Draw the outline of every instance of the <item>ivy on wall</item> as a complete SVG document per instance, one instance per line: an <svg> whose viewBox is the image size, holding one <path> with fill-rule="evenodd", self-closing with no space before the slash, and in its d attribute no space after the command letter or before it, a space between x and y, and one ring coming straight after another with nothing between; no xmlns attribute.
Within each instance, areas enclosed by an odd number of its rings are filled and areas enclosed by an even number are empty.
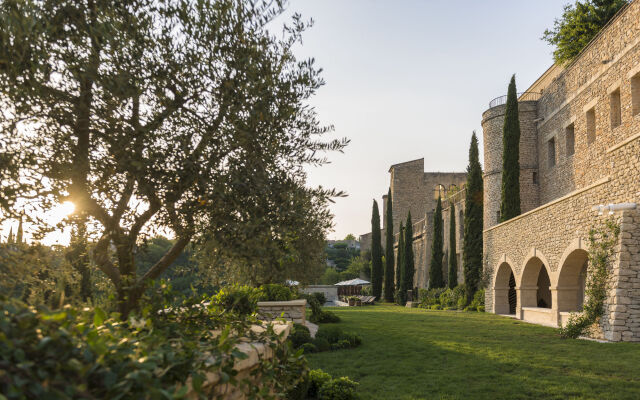
<svg viewBox="0 0 640 400"><path fill-rule="evenodd" d="M612 217L604 223L603 227L590 229L589 240L588 269L585 287L585 300L582 313L572 313L565 327L560 328L560 333L563 338L575 338L588 333L593 326L599 322L604 313L604 305L611 280L610 273L612 269L611 265L615 252L615 247L618 242L620 227Z"/></svg>

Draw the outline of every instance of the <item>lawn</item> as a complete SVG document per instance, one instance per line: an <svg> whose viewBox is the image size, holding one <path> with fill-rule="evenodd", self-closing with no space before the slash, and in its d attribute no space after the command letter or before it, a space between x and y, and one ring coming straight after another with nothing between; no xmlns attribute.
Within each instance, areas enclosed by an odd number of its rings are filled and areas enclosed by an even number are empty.
<svg viewBox="0 0 640 400"><path fill-rule="evenodd" d="M640 399L640 344L620 343L600 343L591 341L561 339L555 329L530 324L493 314L447 311L431 311L387 305L333 309L342 319L340 326L346 330L358 332L362 337L364 343L356 349L311 354L308 358L312 368L320 368L336 376L347 376L360 383L358 391L363 399L524 399L533 398L556 399L584 398L599 399Z"/></svg>

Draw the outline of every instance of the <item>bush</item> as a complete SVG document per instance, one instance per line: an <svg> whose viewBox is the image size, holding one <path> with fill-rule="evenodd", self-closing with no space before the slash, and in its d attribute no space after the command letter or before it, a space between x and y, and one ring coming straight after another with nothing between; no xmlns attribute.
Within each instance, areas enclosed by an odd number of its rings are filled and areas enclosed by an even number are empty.
<svg viewBox="0 0 640 400"><path fill-rule="evenodd" d="M366 285L361 287L361 294L364 296L372 296L372 286L370 285Z"/></svg>
<svg viewBox="0 0 640 400"><path fill-rule="evenodd" d="M440 309L440 298L441 294L445 292L446 289L442 288L436 288L434 289L419 289L419 297L420 307L431 309ZM436 306L435 308L432 306Z"/></svg>
<svg viewBox="0 0 640 400"><path fill-rule="evenodd" d="M321 292L315 292L311 294L318 302L321 306L325 304L327 302L325 294Z"/></svg>
<svg viewBox="0 0 640 400"><path fill-rule="evenodd" d="M318 351L316 346L312 343L307 342L307 343L302 344L300 347L300 349L302 349L304 354L308 354L317 352Z"/></svg>
<svg viewBox="0 0 640 400"><path fill-rule="evenodd" d="M467 309L482 312L486 311L485 310L485 289L481 289L475 292L472 302L469 305Z"/></svg>
<svg viewBox="0 0 640 400"><path fill-rule="evenodd" d="M440 294L439 301L441 308L446 310L459 309L461 310L465 308L467 302L466 289L465 285L459 285L452 289L447 289Z"/></svg>
<svg viewBox="0 0 640 400"><path fill-rule="evenodd" d="M354 400L359 398L356 393L357 383L352 381L346 377L340 377L342 378L333 379L324 383L320 388L318 395L318 399L323 400Z"/></svg>
<svg viewBox="0 0 640 400"><path fill-rule="evenodd" d="M287 301L295 299L297 297L290 287L280 284L263 284L260 288L263 294L260 301Z"/></svg>
<svg viewBox="0 0 640 400"><path fill-rule="evenodd" d="M351 348L359 346L362 342L361 337L355 333L351 332L344 332L340 327L334 326L321 326L316 335L316 340L321 339L326 340L332 350Z"/></svg>
<svg viewBox="0 0 640 400"><path fill-rule="evenodd" d="M325 372L319 369L309 371L308 378L309 386L307 394L308 398L316 398L318 395L321 387L332 380L332 376Z"/></svg>
<svg viewBox="0 0 640 400"><path fill-rule="evenodd" d="M332 312L323 310L318 296L314 295L306 295L305 297L307 300L312 311L312 313L309 319L312 322L317 324L320 323L333 323L340 322L340 318ZM324 298L324 295L321 296Z"/></svg>
<svg viewBox="0 0 640 400"><path fill-rule="evenodd" d="M292 332L290 334L289 338L294 348L298 348L307 343L311 342L311 336L308 328L302 324L294 323Z"/></svg>
<svg viewBox="0 0 640 400"><path fill-rule="evenodd" d="M215 295L211 299L212 303L218 305L228 312L232 312L242 316L253 314L257 311L257 303L262 299L263 295L262 290L247 286L234 285L222 289Z"/></svg>
<svg viewBox="0 0 640 400"><path fill-rule="evenodd" d="M331 347L331 346L327 339L322 337L316 337L312 342L316 348L318 352L330 351Z"/></svg>
<svg viewBox="0 0 640 400"><path fill-rule="evenodd" d="M188 299L171 308L148 308L140 314L131 316L128 323L122 323L117 312L109 316L98 308L76 309L67 305L63 310L51 311L45 308L35 309L15 300L8 300L0 296L0 373L0 391L6 399L135 398L183 398L187 389L186 382L191 379L195 393L202 394L202 385L207 374L231 371L235 362L244 357L236 348L245 338L266 343L276 343L278 338L270 328L263 332L252 332L249 327L259 322L252 316L239 316L213 304L207 306L204 299ZM250 398L257 397L260 386L272 387L275 393L286 392L297 385L306 373L306 360L293 354L290 346L273 346L274 358L270 360L260 360L254 371L260 382L232 381L228 382ZM221 330L226 330L228 334L220 335ZM208 362L212 358L219 361L215 363Z"/></svg>

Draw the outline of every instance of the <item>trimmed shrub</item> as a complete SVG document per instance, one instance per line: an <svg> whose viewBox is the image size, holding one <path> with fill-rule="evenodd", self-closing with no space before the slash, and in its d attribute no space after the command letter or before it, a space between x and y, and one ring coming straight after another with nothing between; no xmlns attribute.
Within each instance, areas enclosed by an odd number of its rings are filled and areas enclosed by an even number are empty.
<svg viewBox="0 0 640 400"><path fill-rule="evenodd" d="M475 292L472 302L469 304L468 308L469 310L473 310L481 312L485 311L485 289L481 289Z"/></svg>
<svg viewBox="0 0 640 400"><path fill-rule="evenodd" d="M357 383L346 377L340 377L342 378L333 379L324 383L320 388L318 395L318 400L354 400L358 399L358 395L356 393Z"/></svg>
<svg viewBox="0 0 640 400"><path fill-rule="evenodd" d="M296 298L296 294L292 291L290 287L280 284L265 284L260 287L263 294L260 301L287 301L292 300Z"/></svg>
<svg viewBox="0 0 640 400"><path fill-rule="evenodd" d="M321 306L325 304L327 302L325 294L321 292L315 292L311 294L311 295L316 298L316 299Z"/></svg>
<svg viewBox="0 0 640 400"><path fill-rule="evenodd" d="M359 346L362 342L361 337L355 333L351 332L344 332L340 327L334 326L321 326L316 335L316 339L325 339L331 347L331 350L343 349L348 348L353 348Z"/></svg>
<svg viewBox="0 0 640 400"><path fill-rule="evenodd" d="M316 337L312 342L316 348L318 352L330 351L331 347L331 346L327 339L322 337Z"/></svg>
<svg viewBox="0 0 640 400"><path fill-rule="evenodd" d="M303 345L303 344L310 343L312 339L308 328L302 324L294 323L292 332L289 337L292 343L293 347L297 349Z"/></svg>
<svg viewBox="0 0 640 400"><path fill-rule="evenodd" d="M306 354L314 353L318 351L316 347L313 343L305 343L300 346L300 349L302 349L303 353Z"/></svg>
<svg viewBox="0 0 640 400"><path fill-rule="evenodd" d="M263 291L249 286L234 285L221 289L218 293L212 297L211 302L222 307L225 311L235 313L239 315L249 315L255 313L257 310L257 303L263 298Z"/></svg>
<svg viewBox="0 0 640 400"><path fill-rule="evenodd" d="M321 304L317 296L313 295L307 295L306 298L312 311L312 313L309 319L312 322L317 324L320 323L333 323L340 322L340 318L332 312L328 311L322 309ZM324 294L322 297L324 298Z"/></svg>
<svg viewBox="0 0 640 400"><path fill-rule="evenodd" d="M332 380L331 375L325 372L320 369L312 370L308 373L309 388L307 394L308 398L314 398L318 396L321 387Z"/></svg>

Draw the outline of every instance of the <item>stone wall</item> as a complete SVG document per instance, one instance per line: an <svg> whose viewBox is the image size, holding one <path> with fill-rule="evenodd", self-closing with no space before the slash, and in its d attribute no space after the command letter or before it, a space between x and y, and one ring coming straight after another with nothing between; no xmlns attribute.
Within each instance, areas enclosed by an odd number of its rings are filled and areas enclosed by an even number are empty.
<svg viewBox="0 0 640 400"><path fill-rule="evenodd" d="M334 301L338 300L338 291L336 286L332 285L309 285L301 290L304 294L319 293L323 293L327 301Z"/></svg>
<svg viewBox="0 0 640 400"><path fill-rule="evenodd" d="M286 320L296 323L305 324L306 320L306 302L305 298L300 300L282 301L272 301L258 302L258 313L261 319L269 321L282 317Z"/></svg>
<svg viewBox="0 0 640 400"><path fill-rule="evenodd" d="M534 322L555 325L566 323L569 312L581 310L587 261L587 239L589 230L603 224L608 215L600 215L591 208L599 204L639 202L640 195L640 112L634 112L634 107L640 107L640 98L632 100L632 78L640 72L640 0L635 0L613 19L567 68L554 67L533 85L545 91L537 102L536 145L521 143L521 155L524 147L530 147L530 154L537 152L539 177L539 207L501 224L495 225L495 208L500 206L496 179L489 174L498 162L497 128L490 118L501 110L489 109L483 116L485 143L485 199L484 270L489 280L486 295L486 309L498 313L507 313L515 306L516 317ZM598 335L608 340L640 341L640 213L637 209L617 213L612 216L620 224L621 234L613 266L611 288ZM541 291L547 285L551 293L549 306L542 298ZM515 285L508 281L513 273ZM517 298L508 297L514 291Z"/></svg>

